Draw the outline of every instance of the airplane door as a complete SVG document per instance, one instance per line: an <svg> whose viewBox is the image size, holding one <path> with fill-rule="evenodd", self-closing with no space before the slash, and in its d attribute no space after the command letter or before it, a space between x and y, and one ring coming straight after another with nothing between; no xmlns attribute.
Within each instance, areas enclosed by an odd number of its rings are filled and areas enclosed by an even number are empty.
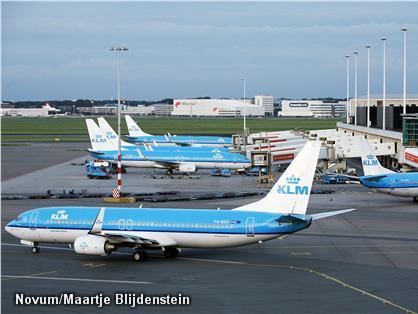
<svg viewBox="0 0 418 314"><path fill-rule="evenodd" d="M30 218L30 226L29 226L31 230L36 230L36 227L37 217L39 213L39 211L34 211L36 212L32 212Z"/></svg>
<svg viewBox="0 0 418 314"><path fill-rule="evenodd" d="M246 233L247 237L254 237L254 224L255 218L253 217L248 217L246 220Z"/></svg>

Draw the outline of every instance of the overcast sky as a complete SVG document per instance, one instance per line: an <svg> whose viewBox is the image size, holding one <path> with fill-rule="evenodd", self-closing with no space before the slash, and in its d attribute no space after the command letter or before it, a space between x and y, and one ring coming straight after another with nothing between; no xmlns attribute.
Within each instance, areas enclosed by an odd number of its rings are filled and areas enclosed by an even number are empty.
<svg viewBox="0 0 418 314"><path fill-rule="evenodd" d="M372 94L380 94L382 89L382 55L381 36L387 36L388 93L402 93L402 25L408 26L408 92L418 93L418 2L394 3L331 3L207 3L75 2L71 3L43 2L2 2L2 100L109 99L116 96L116 55L108 50L113 45L125 45L130 50L122 56L122 97L132 100L155 100L167 97L179 98L205 96L218 97L242 97L242 76L247 79L247 97L260 93L280 97L304 98L333 96L345 98L346 90L345 55L359 49L359 94L366 94L366 44L372 44Z"/></svg>

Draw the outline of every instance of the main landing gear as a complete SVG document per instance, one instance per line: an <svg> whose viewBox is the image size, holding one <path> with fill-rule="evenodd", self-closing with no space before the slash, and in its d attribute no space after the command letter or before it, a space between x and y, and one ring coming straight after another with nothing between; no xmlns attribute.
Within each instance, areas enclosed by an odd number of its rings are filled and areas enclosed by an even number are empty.
<svg viewBox="0 0 418 314"><path fill-rule="evenodd" d="M40 248L38 247L38 243L34 243L34 245L31 250L33 254L39 253L40 252Z"/></svg>
<svg viewBox="0 0 418 314"><path fill-rule="evenodd" d="M137 250L133 253L132 257L135 262L141 262L147 260L147 258L148 256L146 251L142 250Z"/></svg>
<svg viewBox="0 0 418 314"><path fill-rule="evenodd" d="M163 248L163 252L165 257L168 258L174 258L178 257L179 253L179 249L174 247L165 247L167 248Z"/></svg>

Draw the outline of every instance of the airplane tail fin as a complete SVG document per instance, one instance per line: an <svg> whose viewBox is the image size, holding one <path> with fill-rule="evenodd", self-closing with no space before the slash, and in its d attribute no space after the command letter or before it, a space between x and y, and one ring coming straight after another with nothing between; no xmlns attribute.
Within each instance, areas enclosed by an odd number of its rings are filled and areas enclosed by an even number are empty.
<svg viewBox="0 0 418 314"><path fill-rule="evenodd" d="M92 119L86 119L86 123L90 139L91 144L94 151L102 151L115 150L116 148L97 125Z"/></svg>
<svg viewBox="0 0 418 314"><path fill-rule="evenodd" d="M365 138L361 138L360 142L361 150L361 157L364 175L366 176L375 175L385 174L389 173L393 173L393 171L383 167L375 155L373 149Z"/></svg>
<svg viewBox="0 0 418 314"><path fill-rule="evenodd" d="M112 143L113 145L117 147L118 143L118 136L111 126L110 125L104 118L100 117L99 119L98 117L99 126L102 131L106 136ZM136 145L121 140L121 146L128 146L135 147Z"/></svg>
<svg viewBox="0 0 418 314"><path fill-rule="evenodd" d="M276 213L289 214L305 214L309 200L310 194L319 154L321 143L314 141L308 141L287 169L266 196L260 200L234 209L234 210L255 211Z"/></svg>
<svg viewBox="0 0 418 314"><path fill-rule="evenodd" d="M130 115L125 115L125 118L129 133L129 136L133 137L138 136L153 136L144 132L143 132L136 122L134 121Z"/></svg>

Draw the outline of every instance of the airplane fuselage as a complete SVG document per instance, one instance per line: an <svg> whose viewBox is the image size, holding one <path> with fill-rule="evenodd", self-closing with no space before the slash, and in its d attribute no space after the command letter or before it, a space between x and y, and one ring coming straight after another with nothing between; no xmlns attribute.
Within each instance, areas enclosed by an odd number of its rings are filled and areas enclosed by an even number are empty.
<svg viewBox="0 0 418 314"><path fill-rule="evenodd" d="M301 220L293 223L279 221L280 214L257 212L224 210L158 209L132 208L106 208L106 213L103 220L102 232L108 234L121 234L132 235L143 238L154 239L165 246L174 246L180 248L211 248L230 247L246 245L268 240L296 232L309 227L311 220L310 216L301 215ZM22 213L17 219L12 221L6 226L6 230L16 237L22 240L39 243L73 243L79 237L88 234L91 229L100 210L98 207L58 207L54 208L39 208ZM156 244L156 248L162 245Z"/></svg>
<svg viewBox="0 0 418 314"><path fill-rule="evenodd" d="M129 136L129 141L136 143L147 143L151 144L155 142L160 144L167 143L172 143L180 145L198 145L214 147L232 146L232 139L229 137L205 136L180 136L182 135L174 136L165 136L151 135L149 136L137 136L135 137Z"/></svg>
<svg viewBox="0 0 418 314"><path fill-rule="evenodd" d="M368 187L373 188L380 192L396 196L411 197L418 197L418 172L411 172L409 173L391 173L382 175L378 175L364 176L360 177L360 181L363 185Z"/></svg>
<svg viewBox="0 0 418 314"><path fill-rule="evenodd" d="M143 150L138 152L139 149L133 150L131 149L122 151L122 156L121 161L123 166L127 167L150 168L176 168L180 165L190 165L197 169L222 169L226 168L231 169L241 169L249 167L251 164L249 160L244 156L223 151L215 152L201 151L189 152L182 150L177 151L173 150L167 151L158 150L154 151L149 151ZM98 152L90 151L90 155L95 158L111 162L117 162L117 151L108 151Z"/></svg>

